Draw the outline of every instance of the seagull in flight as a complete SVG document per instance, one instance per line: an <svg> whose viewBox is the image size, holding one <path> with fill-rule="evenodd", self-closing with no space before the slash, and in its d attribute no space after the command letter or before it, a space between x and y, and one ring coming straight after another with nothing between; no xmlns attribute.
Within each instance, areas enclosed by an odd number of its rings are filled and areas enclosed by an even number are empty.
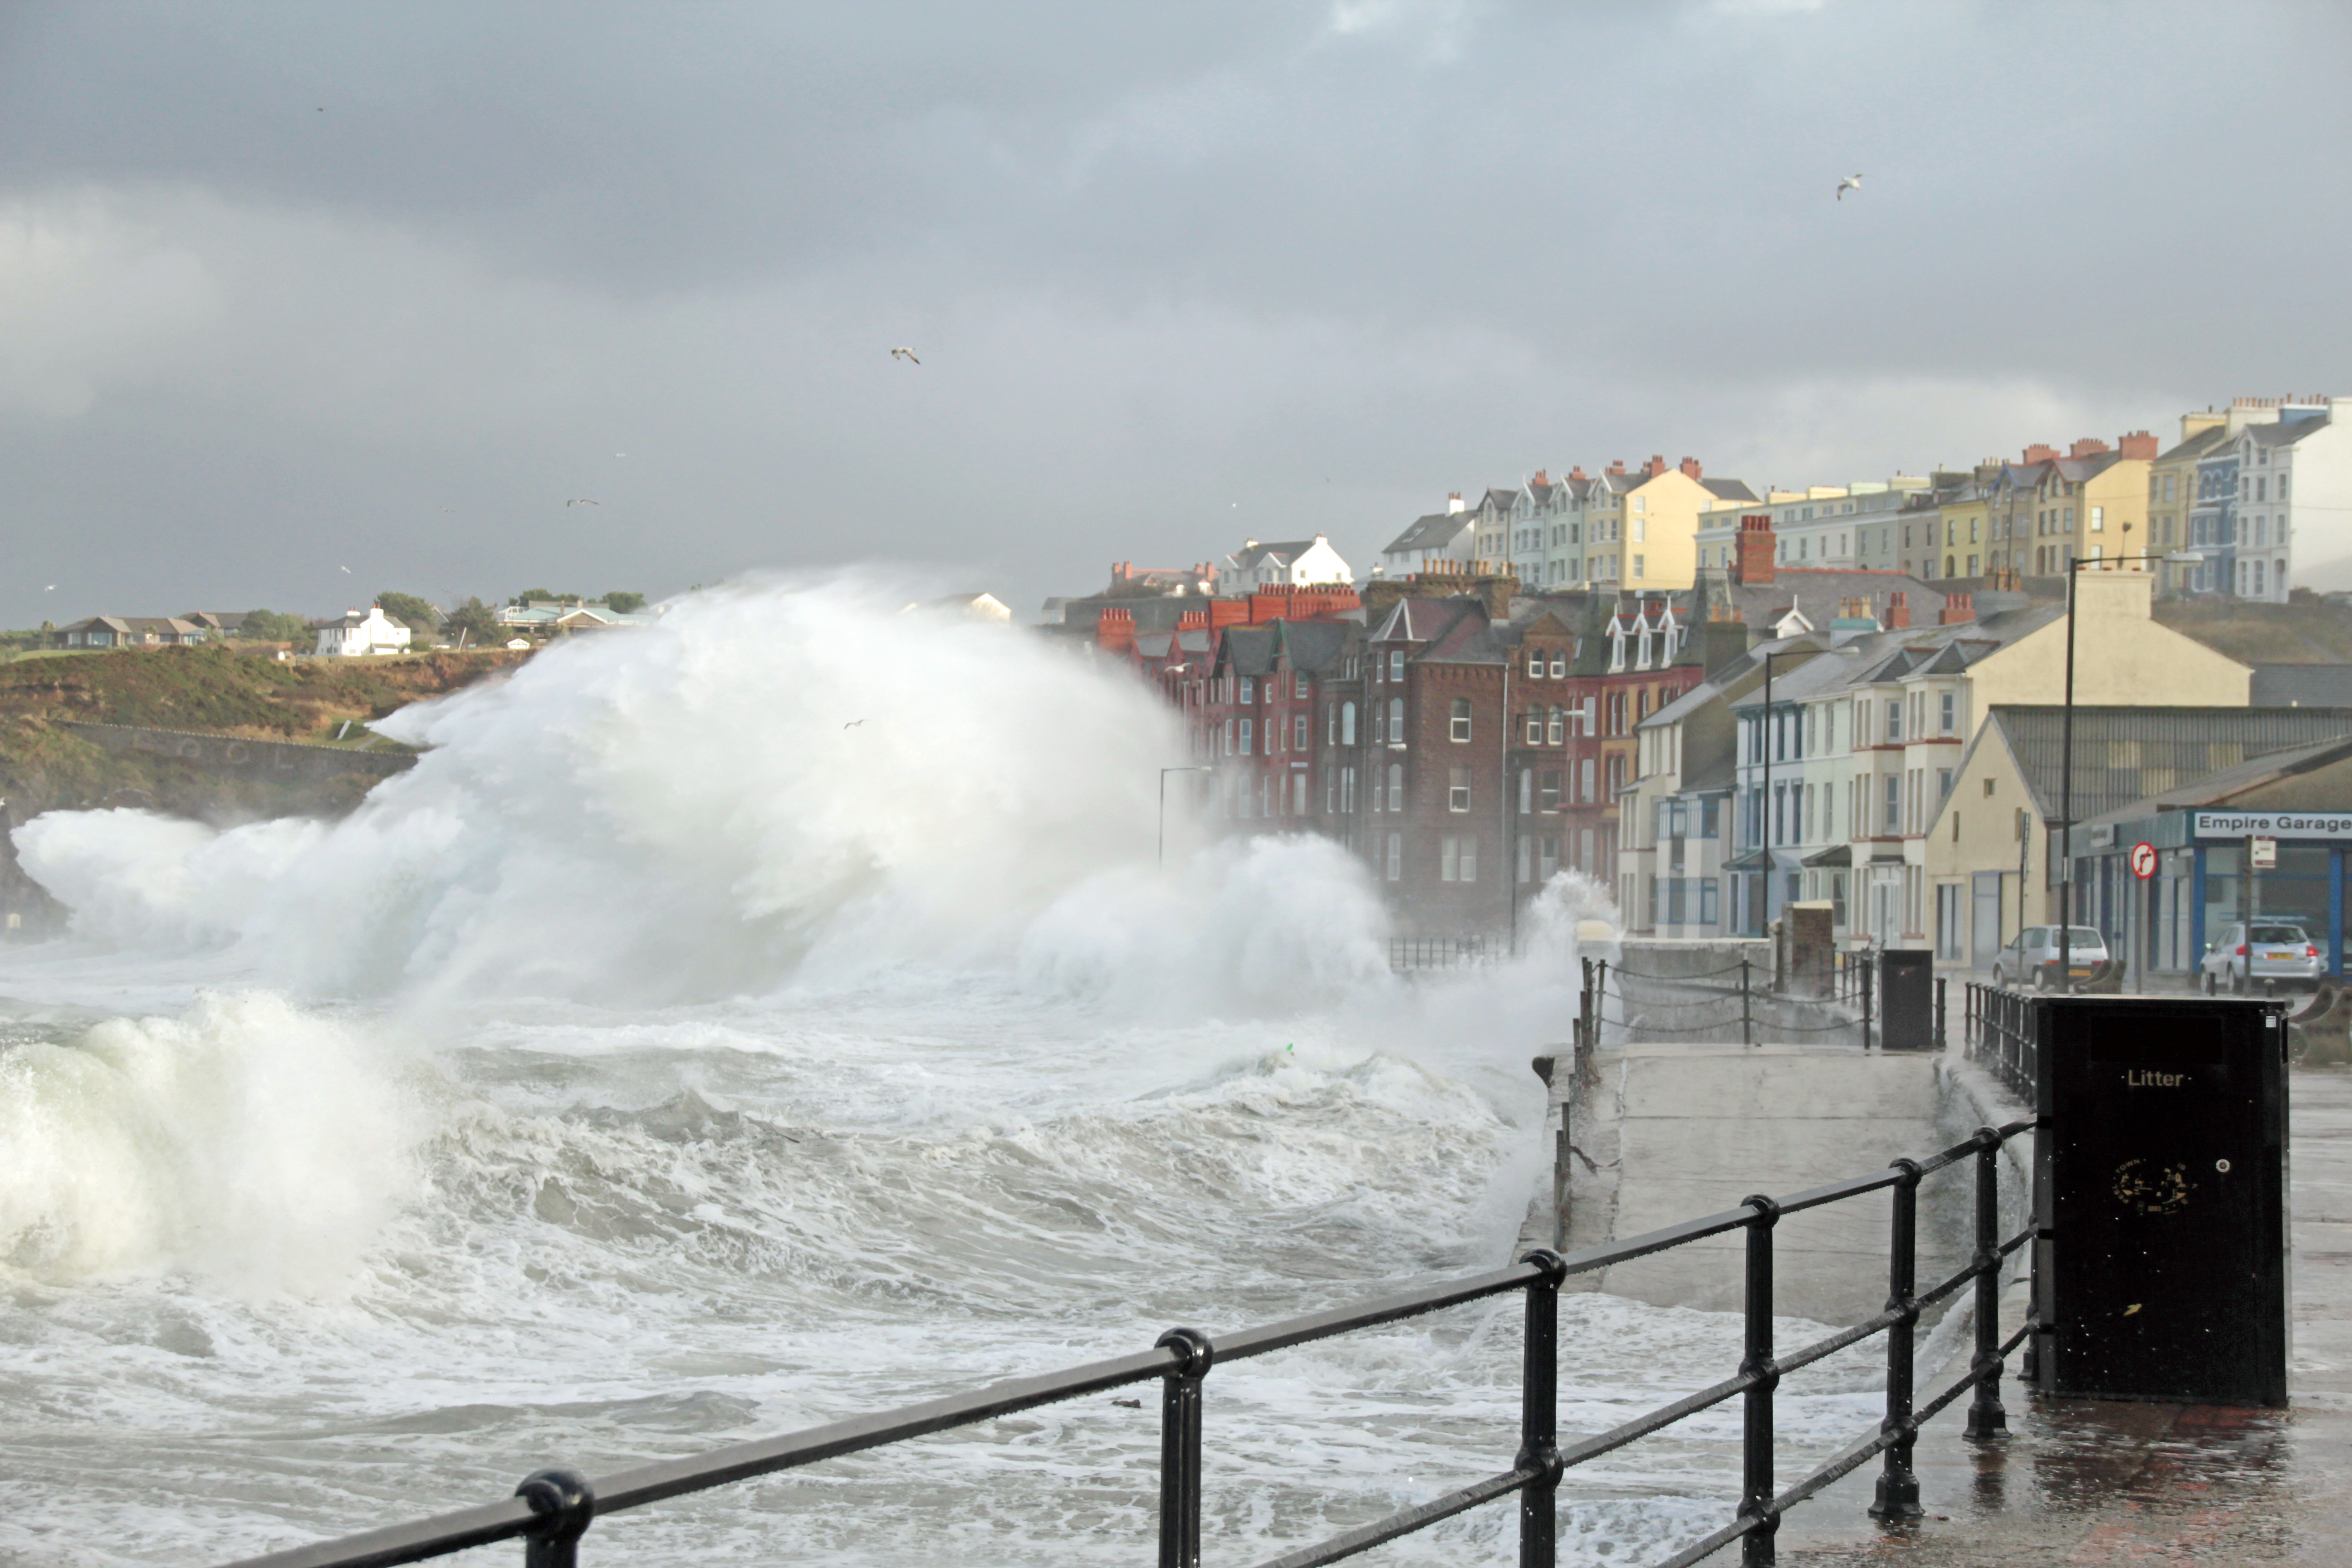
<svg viewBox="0 0 2352 1568"><path fill-rule="evenodd" d="M339 566L339 571L350 575L351 570L348 566Z"/></svg>
<svg viewBox="0 0 2352 1568"><path fill-rule="evenodd" d="M1835 199L1842 201L1843 195L1849 188L1858 193L1862 187L1862 183L1864 177L1862 174L1853 174L1841 180L1836 189Z"/></svg>
<svg viewBox="0 0 2352 1568"><path fill-rule="evenodd" d="M44 593L56 591L57 584L49 584L44 587Z"/></svg>
<svg viewBox="0 0 2352 1568"><path fill-rule="evenodd" d="M910 347L901 346L891 349L890 353L894 359L902 359L919 366L920 361Z"/></svg>
<svg viewBox="0 0 2352 1568"><path fill-rule="evenodd" d="M577 505L583 504L594 506L602 504L595 500L584 498L568 499L565 503L567 508Z"/></svg>
<svg viewBox="0 0 2352 1568"><path fill-rule="evenodd" d="M845 722L843 727L845 730L851 728L861 726L865 721L862 718L861 720Z"/></svg>

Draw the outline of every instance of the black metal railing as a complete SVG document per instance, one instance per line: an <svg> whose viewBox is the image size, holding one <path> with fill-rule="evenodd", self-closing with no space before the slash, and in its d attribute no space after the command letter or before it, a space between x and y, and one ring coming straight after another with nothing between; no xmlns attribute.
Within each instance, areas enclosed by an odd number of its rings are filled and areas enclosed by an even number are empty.
<svg viewBox="0 0 2352 1568"><path fill-rule="evenodd" d="M2037 1053L2031 997L2021 993L1971 982L1968 987L1965 1023L1966 1056L1995 1075L2012 1092L2031 1106L2036 1097Z"/></svg>
<svg viewBox="0 0 2352 1568"><path fill-rule="evenodd" d="M1877 1041L1875 961L1870 953L1837 953L1830 995L1789 995L1769 988L1769 973L1746 958L1709 970L1677 975L1640 971L1604 960L1583 959L1583 1002L1579 1013L1595 1025L1624 1029L1651 1026L1685 1037L1738 1027L1740 1044L1753 1046L1764 1036L1809 1038L1843 1034L1868 1049ZM1784 1018L1759 1022L1757 1009L1766 1003L1788 1008L1804 1005L1853 1006L1857 1016L1818 1024L1798 1024ZM1643 986L1640 994L1628 994L1628 979ZM1613 1017L1606 1004L1616 1003Z"/></svg>
<svg viewBox="0 0 2352 1568"><path fill-rule="evenodd" d="M1202 1554L1203 1390L1213 1367L1470 1302L1523 1291L1526 1298L1520 1434L1509 1468L1416 1506L1272 1560L1262 1568L1315 1568L1517 1493L1521 1568L1552 1568L1558 1487L1566 1471L1737 1396L1743 1404L1741 1492L1732 1521L1665 1560L1664 1568L1686 1568L1738 1540L1744 1565L1770 1564L1781 1515L1878 1455L1885 1457L1871 1514L1892 1521L1921 1517L1912 1453L1920 1425L1973 1389L1967 1435L1982 1440L2005 1429L1998 1386L2007 1358L2033 1326L1999 1337L1998 1307L2001 1262L2032 1235L1998 1237L1998 1164L2004 1142L2033 1125L2024 1121L1979 1132L1940 1153L1780 1198L1753 1195L1734 1208L1569 1255L1539 1248L1512 1266L1214 1338L1189 1327L1168 1330L1150 1350L593 1479L560 1468L533 1471L509 1500L247 1560L235 1568L383 1568L522 1538L527 1568L575 1568L583 1533L601 1516L957 1427L1080 1395L1160 1379L1162 1435L1159 1516L1160 1568L1198 1568ZM1599 1434L1561 1444L1556 1420L1558 1293L1567 1279L1733 1231L1746 1232L1743 1358L1733 1375ZM1892 1194L1887 1305L1878 1315L1784 1354L1773 1345L1775 1227L1784 1216L1884 1191ZM1783 1376L1882 1332L1888 1336L1885 1407L1882 1422L1795 1484L1775 1491L1774 1394ZM1926 1176L1974 1158L1975 1251L1967 1266L1924 1292L1916 1289L1916 1194ZM1914 1330L1922 1313L1974 1282L1975 1352L1967 1373L1923 1404L1913 1399Z"/></svg>
<svg viewBox="0 0 2352 1568"><path fill-rule="evenodd" d="M1398 972L1463 967L1497 963L1512 955L1509 941L1480 935L1449 937L1391 938L1390 961L1391 969Z"/></svg>

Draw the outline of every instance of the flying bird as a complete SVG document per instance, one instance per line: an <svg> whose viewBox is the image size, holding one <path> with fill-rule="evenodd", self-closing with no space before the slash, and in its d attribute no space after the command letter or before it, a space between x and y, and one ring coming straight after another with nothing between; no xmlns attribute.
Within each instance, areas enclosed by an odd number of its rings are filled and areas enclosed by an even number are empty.
<svg viewBox="0 0 2352 1568"><path fill-rule="evenodd" d="M347 566L339 566L339 570L346 574L350 574L351 569Z"/></svg>
<svg viewBox="0 0 2352 1568"><path fill-rule="evenodd" d="M920 361L910 347L900 346L893 348L890 353L893 359L903 359L910 363L919 365Z"/></svg>
<svg viewBox="0 0 2352 1568"><path fill-rule="evenodd" d="M567 508L581 504L585 504L593 506L602 504L593 499L582 498L566 500L565 504Z"/></svg>
<svg viewBox="0 0 2352 1568"><path fill-rule="evenodd" d="M1859 193L1864 176L1861 173L1848 175L1839 183L1835 194L1835 199L1842 201L1843 195L1850 189Z"/></svg>
<svg viewBox="0 0 2352 1568"><path fill-rule="evenodd" d="M845 722L842 728L845 729L861 726L865 721L861 720Z"/></svg>

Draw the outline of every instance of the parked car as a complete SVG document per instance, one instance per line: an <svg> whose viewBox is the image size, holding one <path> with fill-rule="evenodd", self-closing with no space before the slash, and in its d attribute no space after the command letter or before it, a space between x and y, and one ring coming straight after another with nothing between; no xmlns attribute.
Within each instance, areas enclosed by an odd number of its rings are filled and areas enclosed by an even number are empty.
<svg viewBox="0 0 2352 1568"><path fill-rule="evenodd" d="M2316 989L2327 970L2325 957L2303 927L2294 923L2259 921L2224 926L2200 962L2204 991L2212 995L2225 988L2234 994L2268 984L2294 984Z"/></svg>
<svg viewBox="0 0 2352 1568"><path fill-rule="evenodd" d="M2027 927L1995 956L1993 984L2000 987L2013 984L2046 987L2054 984L2060 928L2055 926ZM2073 926L2070 930L2067 960L2070 979L2078 982L2091 979L2110 957L2103 938L2094 927Z"/></svg>

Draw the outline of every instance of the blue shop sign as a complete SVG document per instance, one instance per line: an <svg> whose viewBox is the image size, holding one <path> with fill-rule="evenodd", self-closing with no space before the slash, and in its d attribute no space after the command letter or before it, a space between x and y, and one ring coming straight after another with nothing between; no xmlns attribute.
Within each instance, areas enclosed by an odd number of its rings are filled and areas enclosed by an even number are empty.
<svg viewBox="0 0 2352 1568"><path fill-rule="evenodd" d="M2196 837L2206 840L2228 840L2253 837L2304 839L2352 841L2352 813L2241 813L2200 811L2196 813Z"/></svg>

